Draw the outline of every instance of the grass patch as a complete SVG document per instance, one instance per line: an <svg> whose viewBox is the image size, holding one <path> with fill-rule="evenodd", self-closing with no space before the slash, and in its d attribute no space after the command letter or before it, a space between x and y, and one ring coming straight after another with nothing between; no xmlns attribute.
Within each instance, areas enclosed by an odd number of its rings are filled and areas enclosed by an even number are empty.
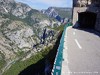
<svg viewBox="0 0 100 75"><path fill-rule="evenodd" d="M60 31L58 30L63 31L64 30L64 26L66 25L61 25L59 27L53 28L55 30Z"/></svg>
<svg viewBox="0 0 100 75"><path fill-rule="evenodd" d="M64 26L63 24L57 27L52 28L49 26L47 26L47 28L56 30L57 31L63 31L64 29L65 24Z"/></svg>
<svg viewBox="0 0 100 75"><path fill-rule="evenodd" d="M2 69L5 63L5 60L1 59L3 60L0 60L0 71Z"/></svg>
<svg viewBox="0 0 100 75"><path fill-rule="evenodd" d="M6 63L4 59L5 58L3 54L0 52L0 70L4 67L5 63Z"/></svg>

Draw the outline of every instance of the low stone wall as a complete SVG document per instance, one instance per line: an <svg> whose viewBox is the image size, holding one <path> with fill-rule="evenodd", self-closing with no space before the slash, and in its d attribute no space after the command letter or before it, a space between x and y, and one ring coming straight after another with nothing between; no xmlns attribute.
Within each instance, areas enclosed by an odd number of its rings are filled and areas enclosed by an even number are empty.
<svg viewBox="0 0 100 75"><path fill-rule="evenodd" d="M100 32L100 7L99 9L99 13L98 11L97 18L95 28L96 30Z"/></svg>

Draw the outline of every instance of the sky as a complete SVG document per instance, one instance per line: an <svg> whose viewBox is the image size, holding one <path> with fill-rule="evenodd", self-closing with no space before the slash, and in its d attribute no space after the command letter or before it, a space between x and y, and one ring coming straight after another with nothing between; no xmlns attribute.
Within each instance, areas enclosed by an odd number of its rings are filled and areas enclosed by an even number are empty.
<svg viewBox="0 0 100 75"><path fill-rule="evenodd" d="M47 9L47 8L52 6L55 7L72 7L72 0L14 0L17 2L21 2L27 4L33 8L36 9L40 10L43 9Z"/></svg>

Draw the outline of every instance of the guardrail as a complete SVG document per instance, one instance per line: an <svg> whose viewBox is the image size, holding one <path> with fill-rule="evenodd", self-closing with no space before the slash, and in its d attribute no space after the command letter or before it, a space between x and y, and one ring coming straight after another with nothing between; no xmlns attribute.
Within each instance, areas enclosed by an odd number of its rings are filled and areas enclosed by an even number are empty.
<svg viewBox="0 0 100 75"><path fill-rule="evenodd" d="M63 58L63 53L64 41L65 32L67 28L67 27L73 25L71 23L67 23L64 28L64 29L60 42L57 52L57 53L54 64L52 71L52 74L50 75L61 75L62 64Z"/></svg>

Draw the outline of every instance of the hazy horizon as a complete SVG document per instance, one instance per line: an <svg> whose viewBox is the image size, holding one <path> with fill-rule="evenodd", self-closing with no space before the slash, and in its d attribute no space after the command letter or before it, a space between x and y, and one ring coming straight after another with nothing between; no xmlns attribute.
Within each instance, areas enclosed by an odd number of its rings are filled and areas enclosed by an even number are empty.
<svg viewBox="0 0 100 75"><path fill-rule="evenodd" d="M31 0L15 0L16 2L20 2L24 3L28 5L34 9L39 9L37 10L46 9L49 7L62 7L67 8L65 7L71 8L72 6L72 0L68 1L70 0L54 0L56 1L52 0L35 0L37 1Z"/></svg>

